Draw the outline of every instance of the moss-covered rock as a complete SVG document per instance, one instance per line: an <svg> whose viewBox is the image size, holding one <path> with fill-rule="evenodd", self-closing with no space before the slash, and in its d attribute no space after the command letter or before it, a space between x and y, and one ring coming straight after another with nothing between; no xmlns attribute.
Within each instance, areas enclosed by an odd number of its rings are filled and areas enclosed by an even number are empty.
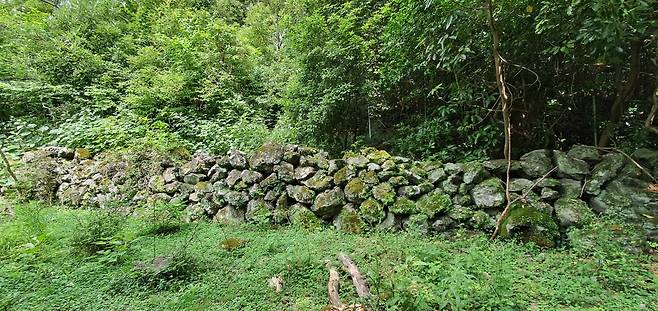
<svg viewBox="0 0 658 311"><path fill-rule="evenodd" d="M367 199L360 205L359 209L359 213L364 220L368 223L374 225L380 223L385 217L385 211L383 205L376 200L372 199Z"/></svg>
<svg viewBox="0 0 658 311"><path fill-rule="evenodd" d="M166 192L165 189L165 181L163 176L161 175L155 175L150 178L148 184L150 190L157 193L162 193Z"/></svg>
<svg viewBox="0 0 658 311"><path fill-rule="evenodd" d="M583 145L575 145L568 151L567 155L573 158L588 161L599 161L601 157L599 150L596 147Z"/></svg>
<svg viewBox="0 0 658 311"><path fill-rule="evenodd" d="M85 160L93 158L91 153L88 149L84 148L76 148L74 152L74 158L80 160Z"/></svg>
<svg viewBox="0 0 658 311"><path fill-rule="evenodd" d="M359 171L358 177L365 183L369 185L375 185L379 183L379 180L376 171L368 171L364 170L360 172Z"/></svg>
<svg viewBox="0 0 658 311"><path fill-rule="evenodd" d="M323 191L332 187L333 177L329 176L323 171L318 171L314 176L303 182L304 185L316 191Z"/></svg>
<svg viewBox="0 0 658 311"><path fill-rule="evenodd" d="M323 222L310 210L301 204L296 204L291 206L289 216L290 214L290 220L291 226L296 228L300 228L313 231L321 229L323 226Z"/></svg>
<svg viewBox="0 0 658 311"><path fill-rule="evenodd" d="M479 230L489 231L495 229L495 220L484 211L475 211L471 217L470 222L469 222L472 228Z"/></svg>
<svg viewBox="0 0 658 311"><path fill-rule="evenodd" d="M267 202L262 199L255 199L257 200L252 200L248 202L246 211L245 216L246 220L251 221L255 221L261 223L268 223L271 221L273 206Z"/></svg>
<svg viewBox="0 0 658 311"><path fill-rule="evenodd" d="M359 203L366 199L368 194L368 189L365 183L359 178L353 178L346 184L344 192L346 197L348 201L355 203Z"/></svg>
<svg viewBox="0 0 658 311"><path fill-rule="evenodd" d="M428 181L433 184L436 185L440 182L447 178L447 174L445 172L443 168L438 168L428 172Z"/></svg>
<svg viewBox="0 0 658 311"><path fill-rule="evenodd" d="M559 235L558 226L552 218L547 214L539 211L530 205L521 202L517 202L512 205L511 210L507 218L502 222L500 233L501 238L518 238L525 242L532 242L542 247L554 247Z"/></svg>
<svg viewBox="0 0 658 311"><path fill-rule="evenodd" d="M345 197L342 190L338 187L331 190L326 191L317 195L311 209L318 217L325 219L329 219L335 216L339 213L341 208L345 203Z"/></svg>
<svg viewBox="0 0 658 311"><path fill-rule="evenodd" d="M495 208L503 206L505 202L505 190L503 186L501 181L497 178L491 178L475 186L471 192L475 205L481 208Z"/></svg>
<svg viewBox="0 0 658 311"><path fill-rule="evenodd" d="M247 207L246 206L249 200L249 198L247 194L243 192L237 191L229 191L225 194L224 198L228 204L239 208L243 207Z"/></svg>
<svg viewBox="0 0 658 311"><path fill-rule="evenodd" d="M301 181L305 180L310 177L315 173L316 169L316 168L308 166L302 166L304 167L299 167L295 169L294 174L296 180Z"/></svg>
<svg viewBox="0 0 658 311"><path fill-rule="evenodd" d="M389 178L388 181L391 185L395 187L407 185L409 184L409 182L406 177L402 176L393 176Z"/></svg>
<svg viewBox="0 0 658 311"><path fill-rule="evenodd" d="M510 183L509 188L510 192L524 192L528 190L532 187L534 183L531 181L527 179L523 178L514 178L510 180Z"/></svg>
<svg viewBox="0 0 658 311"><path fill-rule="evenodd" d="M429 218L433 218L435 215L449 211L452 207L452 202L450 196L437 192L427 194L420 198L416 204L416 210L423 214L427 215Z"/></svg>
<svg viewBox="0 0 658 311"><path fill-rule="evenodd" d="M405 197L412 199L418 198L422 193L422 192L419 186L403 186L398 189L398 196Z"/></svg>
<svg viewBox="0 0 658 311"><path fill-rule="evenodd" d="M216 223L226 224L233 223L242 223L245 221L245 217L244 212L240 209L230 205L223 208L219 209L213 218L213 222Z"/></svg>
<svg viewBox="0 0 658 311"><path fill-rule="evenodd" d="M372 191L373 197L381 202L387 206L391 206L395 202L396 196L395 191L391 184L387 183L383 183L373 187Z"/></svg>
<svg viewBox="0 0 658 311"><path fill-rule="evenodd" d="M363 233L368 225L363 221L358 212L356 212L353 208L349 207L344 207L341 211L339 215L334 219L333 224L337 230L349 233Z"/></svg>
<svg viewBox="0 0 658 311"><path fill-rule="evenodd" d="M362 155L350 155L346 154L347 157L343 158L347 164L348 165L358 169L362 169L367 167L368 161L369 163L368 158Z"/></svg>
<svg viewBox="0 0 658 311"><path fill-rule="evenodd" d="M288 185L286 189L288 196L300 203L309 204L313 203L315 197L315 193L309 188L305 186L296 186Z"/></svg>
<svg viewBox="0 0 658 311"><path fill-rule="evenodd" d="M376 226L376 229L380 231L392 231L396 230L397 221L396 220L395 216L392 212L388 212L384 220Z"/></svg>
<svg viewBox="0 0 658 311"><path fill-rule="evenodd" d="M356 173L353 168L346 166L344 166L335 173L333 179L335 185L339 185L340 186L345 185L348 181L354 177L355 177Z"/></svg>
<svg viewBox="0 0 658 311"><path fill-rule="evenodd" d="M573 198L580 198L583 190L582 182L578 180L568 179L560 179L560 193L562 197Z"/></svg>
<svg viewBox="0 0 658 311"><path fill-rule="evenodd" d="M558 169L558 173L563 176L580 180L589 174L589 164L583 160L574 158L569 156L563 152L555 150L553 153L554 154Z"/></svg>
<svg viewBox="0 0 658 311"><path fill-rule="evenodd" d="M463 169L463 182L466 184L475 184L479 183L489 177L490 175L483 165L483 164L475 162L470 162L472 163L467 163L462 165Z"/></svg>
<svg viewBox="0 0 658 311"><path fill-rule="evenodd" d="M375 151L368 152L367 157L371 162L381 165L386 161L392 158L390 154L387 152L383 150L373 150Z"/></svg>
<svg viewBox="0 0 658 311"><path fill-rule="evenodd" d="M395 202L390 208L389 210L394 213L398 215L405 215L414 213L417 211L416 207L416 203L408 198L404 197L398 197Z"/></svg>
<svg viewBox="0 0 658 311"><path fill-rule="evenodd" d="M253 169L259 171L268 172L268 173L272 171L274 165L278 164L282 159L284 155L284 146L278 143L268 142L263 145L255 151L249 160L249 166Z"/></svg>
<svg viewBox="0 0 658 311"><path fill-rule="evenodd" d="M525 154L520 158L521 162L521 167L524 173L531 177L541 177L547 174L553 167L550 150L536 150Z"/></svg>
<svg viewBox="0 0 658 311"><path fill-rule="evenodd" d="M243 171L242 171L240 176L241 180L248 184L253 184L258 182L262 180L264 176L260 173L256 171L249 170L245 170Z"/></svg>
<svg viewBox="0 0 658 311"><path fill-rule="evenodd" d="M600 194L602 187L613 178L617 176L619 172L624 166L626 162L624 155L615 153L604 156L602 161L597 164L593 169L590 178L587 183L585 190L588 194L596 195Z"/></svg>
<svg viewBox="0 0 658 311"><path fill-rule="evenodd" d="M592 221L594 217L594 215L588 206L587 203L579 199L569 198L561 198L554 203L555 215L561 228L568 228L573 226L580 227Z"/></svg>

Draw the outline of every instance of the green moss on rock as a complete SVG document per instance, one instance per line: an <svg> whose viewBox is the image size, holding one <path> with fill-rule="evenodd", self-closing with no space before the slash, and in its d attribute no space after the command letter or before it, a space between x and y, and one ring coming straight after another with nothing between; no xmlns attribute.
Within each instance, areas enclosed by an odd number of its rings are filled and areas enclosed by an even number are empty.
<svg viewBox="0 0 658 311"><path fill-rule="evenodd" d="M416 213L417 209L415 202L405 197L398 197L394 204L390 207L390 211L394 213L400 215Z"/></svg>
<svg viewBox="0 0 658 311"><path fill-rule="evenodd" d="M395 191L391 184L387 183L383 183L374 187L372 191L373 197L383 203L384 205L389 206L395 203L396 196Z"/></svg>
<svg viewBox="0 0 658 311"><path fill-rule="evenodd" d="M452 202L450 196L443 194L434 192L423 196L419 200L416 204L417 210L421 213L426 215L430 218L433 218L435 215L449 211L452 207Z"/></svg>
<svg viewBox="0 0 658 311"><path fill-rule="evenodd" d="M502 223L500 234L501 238L518 238L525 242L532 242L542 247L554 247L559 234L558 230L558 226L552 218L547 214L537 210L528 204L518 202L514 203L508 216Z"/></svg>
<svg viewBox="0 0 658 311"><path fill-rule="evenodd" d="M348 201L352 202L359 203L365 199L366 199L368 191L366 184L359 178L354 178L349 181L345 187L344 193Z"/></svg>
<svg viewBox="0 0 658 311"><path fill-rule="evenodd" d="M359 208L359 213L362 218L367 222L371 224L378 224L386 217L384 208L381 203L373 199L368 199L361 204Z"/></svg>

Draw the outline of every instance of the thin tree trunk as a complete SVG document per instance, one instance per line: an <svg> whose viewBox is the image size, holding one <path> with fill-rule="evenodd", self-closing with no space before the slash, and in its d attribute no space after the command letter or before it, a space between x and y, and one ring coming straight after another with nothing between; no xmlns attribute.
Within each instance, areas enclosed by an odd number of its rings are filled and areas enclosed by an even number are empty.
<svg viewBox="0 0 658 311"><path fill-rule="evenodd" d="M610 142L611 137L623 115L625 111L628 98L631 95L637 84L640 72L640 57L642 46L642 41L636 40L631 43L631 61L628 76L626 83L622 86L621 81L617 82L620 83L616 96L610 111L609 122L601 136L597 145L600 147L606 147Z"/></svg>
<svg viewBox="0 0 658 311"><path fill-rule="evenodd" d="M16 176L12 170L11 167L10 163L3 150L2 149L1 145L0 148L0 156L2 159L4 163L5 168L9 175L11 176L15 183L18 183L18 180Z"/></svg>
<svg viewBox="0 0 658 311"><path fill-rule="evenodd" d="M653 133L658 134L658 127L654 127L653 124L655 118L658 111L658 34L656 34L656 40L655 52L653 61L655 69L655 81L654 90L652 96L652 107L645 121L645 125L646 129Z"/></svg>
<svg viewBox="0 0 658 311"><path fill-rule="evenodd" d="M506 87L504 75L503 60L500 54L500 35L496 28L495 21L493 15L493 6L491 0L485 0L485 7L493 43L492 50L494 60L496 81L500 96L500 106L503 118L505 140L504 151L504 155L507 162L506 177L506 189L505 189L507 205L497 221L495 230L491 238L494 240L500 230L500 226L509 213L511 202L511 197L509 189L511 164L511 134L510 111L510 99Z"/></svg>

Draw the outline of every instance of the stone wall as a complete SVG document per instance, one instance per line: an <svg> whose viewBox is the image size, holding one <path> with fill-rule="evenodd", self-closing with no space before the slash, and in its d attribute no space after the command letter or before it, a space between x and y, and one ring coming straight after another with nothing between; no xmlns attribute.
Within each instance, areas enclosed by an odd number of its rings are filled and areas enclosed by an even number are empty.
<svg viewBox="0 0 658 311"><path fill-rule="evenodd" d="M269 143L250 155L234 150L223 156L214 156L198 151L185 161L174 161L171 157L150 153L135 155L92 155L84 149L73 150L51 147L28 153L23 158L27 168L34 167L46 168L53 179L48 183L38 179L35 183L52 190L53 198L66 206L83 207L121 206L128 211L135 207L161 202L181 202L189 221L208 219L219 223L252 221L308 227L332 225L341 230L352 232L372 230L404 230L422 233L448 232L460 228L492 232L496 219L506 204L504 188L506 160L494 160L478 163L457 163L421 162L391 155L381 150L365 149L358 153L346 153L342 159L330 159L326 152L312 148ZM658 240L658 194L652 190L651 179L624 155L617 153L604 154L592 147L576 146L567 152L548 150L533 151L512 162L510 187L514 206L501 231L503 237L518 237L545 246L552 246L559 242L561 233L574 226L580 226L602 214L621 215L642 225L651 239ZM658 177L658 151L638 150L632 157L654 175Z"/></svg>

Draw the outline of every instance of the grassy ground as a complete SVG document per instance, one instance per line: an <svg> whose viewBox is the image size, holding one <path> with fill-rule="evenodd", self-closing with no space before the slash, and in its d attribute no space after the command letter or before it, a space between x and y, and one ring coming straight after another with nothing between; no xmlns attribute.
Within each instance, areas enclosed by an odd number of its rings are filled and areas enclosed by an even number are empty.
<svg viewBox="0 0 658 311"><path fill-rule="evenodd" d="M630 254L599 231L595 240L590 239L567 250L544 250L511 242L488 242L485 236L460 236L453 239L421 237L403 234L382 234L352 235L329 230L311 232L289 228L276 229L251 226L224 227L212 224L184 225L178 230L176 223L154 225L149 219L127 218L119 219L99 213L48 208L33 204L14 207L15 216L1 216L0 225L0 310L320 310L327 304L326 287L328 276L324 261L335 261L336 253L343 252L350 254L367 277L375 298L367 303L377 310L434 310L442 308L455 310L656 310L658 291L657 261L655 257ZM134 269L136 261L148 261L155 256L175 256L172 264L157 273L151 269ZM347 276L343 274L341 296L345 302L356 302L355 294ZM285 280L284 292L277 294L267 286L267 280L276 274ZM587 228L573 234L581 234L598 228Z"/></svg>

